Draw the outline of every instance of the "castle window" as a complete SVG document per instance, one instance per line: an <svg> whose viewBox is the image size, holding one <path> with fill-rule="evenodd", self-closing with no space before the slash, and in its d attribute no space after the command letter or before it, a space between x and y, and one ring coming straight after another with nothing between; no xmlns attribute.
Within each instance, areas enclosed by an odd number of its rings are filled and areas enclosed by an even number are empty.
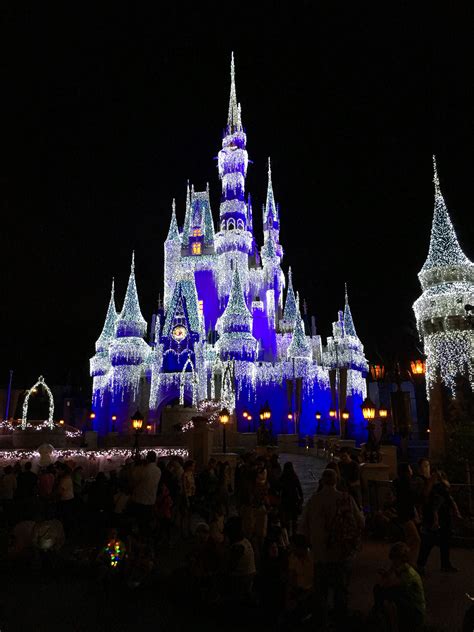
<svg viewBox="0 0 474 632"><path fill-rule="evenodd" d="M232 218L228 220L227 224L227 228L228 230L232 230L235 229L235 220Z"/></svg>
<svg viewBox="0 0 474 632"><path fill-rule="evenodd" d="M198 300L198 309L200 314L203 314L204 308L203 304L203 300Z"/></svg>
<svg viewBox="0 0 474 632"><path fill-rule="evenodd" d="M239 219L237 222L237 227L238 229L242 229L243 231L244 227L244 223L242 219Z"/></svg>
<svg viewBox="0 0 474 632"><path fill-rule="evenodd" d="M201 228L196 228L194 229L193 230L193 236L197 237L202 236L202 232Z"/></svg>
<svg viewBox="0 0 474 632"><path fill-rule="evenodd" d="M200 255L202 252L202 246L200 242L192 242L192 254L195 255Z"/></svg>

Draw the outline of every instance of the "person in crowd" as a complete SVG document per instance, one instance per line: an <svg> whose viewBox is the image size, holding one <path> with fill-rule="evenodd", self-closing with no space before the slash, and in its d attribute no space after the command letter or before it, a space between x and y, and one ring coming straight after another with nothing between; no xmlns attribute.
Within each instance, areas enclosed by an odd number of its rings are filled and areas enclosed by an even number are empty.
<svg viewBox="0 0 474 632"><path fill-rule="evenodd" d="M211 515L209 526L210 532L210 536L217 546L223 545L224 541L225 513L224 508L217 506Z"/></svg>
<svg viewBox="0 0 474 632"><path fill-rule="evenodd" d="M340 457L339 468L341 476L341 480L345 492L346 490L354 499L360 509L362 506L362 499L360 477L360 468L358 463L351 458L351 453L349 448L343 448L340 451Z"/></svg>
<svg viewBox="0 0 474 632"><path fill-rule="evenodd" d="M216 544L210 536L210 528L206 523L202 522L196 526L195 536L191 551L188 560L189 568L192 579L193 588L193 592L199 596L199 602L209 604L215 603L219 598L219 593L217 581L217 577L221 567L221 561Z"/></svg>
<svg viewBox="0 0 474 632"><path fill-rule="evenodd" d="M158 535L159 541L169 547L171 546L172 530L173 506L173 500L166 484L161 477L155 507L158 524Z"/></svg>
<svg viewBox="0 0 474 632"><path fill-rule="evenodd" d="M191 521L195 498L196 491L195 472L195 463L193 460L189 460L184 464L182 482L182 498L181 502L182 512L182 532L184 537L190 537L191 533Z"/></svg>
<svg viewBox="0 0 474 632"><path fill-rule="evenodd" d="M334 461L329 461L326 465L326 469L332 469L336 474L336 489L340 491L344 491L341 476L340 470L338 462ZM317 491L321 491L323 487L322 479L319 479Z"/></svg>
<svg viewBox="0 0 474 632"><path fill-rule="evenodd" d="M37 492L38 477L32 470L32 462L26 462L22 471L17 475L17 481L16 498L23 500L30 500L36 496Z"/></svg>
<svg viewBox="0 0 474 632"><path fill-rule="evenodd" d="M229 545L229 550L228 573L229 578L228 593L231 600L239 602L252 600L254 579L256 574L255 557L253 548L249 540L244 537L242 530L242 522L240 517L230 517L225 526L225 532Z"/></svg>
<svg viewBox="0 0 474 632"><path fill-rule="evenodd" d="M282 474L279 483L281 503L280 507L282 522L283 526L287 529L289 535L293 535L296 531L297 522L302 510L304 498L300 481L294 469L292 462L288 461L284 465Z"/></svg>
<svg viewBox="0 0 474 632"><path fill-rule="evenodd" d="M453 516L461 520L461 514L450 492L450 484L444 472L435 470L431 474L431 488L423 508L421 533L422 537L418 563L419 572L424 575L427 561L433 547L438 546L440 551L441 572L457 572L457 568L451 564L450 551L453 523Z"/></svg>
<svg viewBox="0 0 474 632"><path fill-rule="evenodd" d="M76 466L73 471L72 476L74 492L74 495L76 499L82 500L84 484L83 471L82 466Z"/></svg>
<svg viewBox="0 0 474 632"><path fill-rule="evenodd" d="M322 489L309 499L302 516L299 529L311 546L318 594L321 602L319 608L323 624L327 623L329 594L332 590L335 611L339 620L344 620L347 614L349 584L352 562L360 545L360 540L365 521L362 513L351 496L336 489L337 478L334 470L326 469L322 472Z"/></svg>
<svg viewBox="0 0 474 632"><path fill-rule="evenodd" d="M156 503L157 493L161 475L161 471L156 462L156 452L149 451L143 464L136 464L132 475L132 490L129 509L132 514L136 519L141 530L150 530L153 517L153 509Z"/></svg>
<svg viewBox="0 0 474 632"><path fill-rule="evenodd" d="M272 453L269 460L268 467L268 481L270 489L273 493L278 493L279 487L280 478L282 474L282 470L281 466L279 462L279 457L277 453Z"/></svg>
<svg viewBox="0 0 474 632"><path fill-rule="evenodd" d="M56 482L56 493L58 501L57 505L58 509L58 515L63 525L66 535L68 535L74 525L74 490L70 467L65 463L58 463L58 476Z"/></svg>
<svg viewBox="0 0 474 632"><path fill-rule="evenodd" d="M301 620L305 617L310 614L312 603L314 599L313 588L314 590L314 569L312 557L305 537L301 534L295 534L291 540L291 548L288 557L287 582L286 585L286 609L290 617L294 620Z"/></svg>
<svg viewBox="0 0 474 632"><path fill-rule="evenodd" d="M412 565L416 565L420 549L420 538L417 527L419 521L419 517L415 505L415 493L412 481L413 474L411 466L407 463L402 462L398 466L398 478L393 482L395 497L395 506L399 522L402 527L404 533L405 541L410 551L410 561Z"/></svg>
<svg viewBox="0 0 474 632"><path fill-rule="evenodd" d="M413 632L421 630L424 624L426 610L423 583L418 573L409 562L412 553L406 543L398 542L390 548L389 558L392 564L389 569L380 571L381 580L374 588L374 612L379 618L382 629L388 629L392 632Z"/></svg>
<svg viewBox="0 0 474 632"><path fill-rule="evenodd" d="M5 506L6 502L12 501L15 495L17 488L17 477L15 474L12 466L9 465L4 468L3 472L3 476L0 481L0 498Z"/></svg>
<svg viewBox="0 0 474 632"><path fill-rule="evenodd" d="M232 472L229 461L218 463L218 479L216 499L217 504L224 508L226 517L229 513L230 497L233 491L232 484Z"/></svg>

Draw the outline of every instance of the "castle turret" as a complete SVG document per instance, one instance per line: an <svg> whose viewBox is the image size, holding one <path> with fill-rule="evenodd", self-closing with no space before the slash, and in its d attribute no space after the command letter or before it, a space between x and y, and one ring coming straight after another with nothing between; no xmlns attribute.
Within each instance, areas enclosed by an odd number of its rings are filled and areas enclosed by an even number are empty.
<svg viewBox="0 0 474 632"><path fill-rule="evenodd" d="M312 350L311 345L304 331L303 320L302 320L299 308L297 310L291 343L290 343L287 354L289 359L295 358L296 359L303 359L310 360L312 356Z"/></svg>
<svg viewBox="0 0 474 632"><path fill-rule="evenodd" d="M135 399L138 394L140 378L142 377L143 365L149 354L150 348L142 337L146 334L147 324L141 313L135 279L135 266L133 253L130 275L122 310L117 319L116 335L109 348L109 356L112 367L110 385L113 400L119 400L125 405L120 407L130 409L136 403ZM121 409L122 423L126 423L124 417L129 413Z"/></svg>
<svg viewBox="0 0 474 632"><path fill-rule="evenodd" d="M167 309L171 298L178 274L181 255L181 237L179 233L176 217L176 208L175 201L173 198L172 209L172 213L168 235L164 244L164 304L165 310Z"/></svg>
<svg viewBox="0 0 474 632"><path fill-rule="evenodd" d="M232 286L229 300L219 323L219 329L220 337L217 342L216 347L222 359L232 359L248 361L255 361L257 342L252 333L252 315L247 306L239 274L236 266L233 273Z"/></svg>
<svg viewBox="0 0 474 632"><path fill-rule="evenodd" d="M423 341L426 357L426 368L428 395L438 373L445 385L454 391L455 381L458 374L466 375L474 385L474 363L473 359L474 337L472 322L466 317L465 305L474 305L474 265L464 253L460 246L443 197L440 188L435 159L433 156L435 195L434 211L428 256L418 276L423 290L422 294L413 305L419 333Z"/></svg>
<svg viewBox="0 0 474 632"><path fill-rule="evenodd" d="M283 313L283 317L279 324L281 332L289 332L293 331L298 311L297 303L293 288L291 266L288 272L288 286L286 298Z"/></svg>
<svg viewBox="0 0 474 632"><path fill-rule="evenodd" d="M105 320L102 331L95 344L96 353L90 360L90 374L93 378L93 405L102 395L107 382L107 375L110 368L109 353L109 347L115 336L117 317L114 294L114 281L112 281L112 286L109 304Z"/></svg>

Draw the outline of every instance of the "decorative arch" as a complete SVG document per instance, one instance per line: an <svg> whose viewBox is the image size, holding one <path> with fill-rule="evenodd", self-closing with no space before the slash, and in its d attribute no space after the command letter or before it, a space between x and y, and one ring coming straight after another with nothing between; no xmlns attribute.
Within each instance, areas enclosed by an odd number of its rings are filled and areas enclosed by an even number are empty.
<svg viewBox="0 0 474 632"><path fill-rule="evenodd" d="M227 230L231 230L235 229L235 220L234 218L230 218L227 222Z"/></svg>
<svg viewBox="0 0 474 632"><path fill-rule="evenodd" d="M244 223L242 219L238 219L237 222L237 227L238 229L242 229L243 231L244 227Z"/></svg>
<svg viewBox="0 0 474 632"><path fill-rule="evenodd" d="M194 366L190 356L185 363L181 372L180 381L180 404L184 406L184 398L185 382L186 370L189 364L191 368L192 378L192 405L196 407L197 401L197 378Z"/></svg>
<svg viewBox="0 0 474 632"><path fill-rule="evenodd" d="M23 430L27 428L27 419L28 407L29 399L31 394L36 388L40 386L44 388L48 396L49 400L49 413L47 423L48 426L51 430L54 426L53 418L54 410L54 399L51 391L45 382L43 376L39 376L37 382L27 391L23 405L21 426Z"/></svg>

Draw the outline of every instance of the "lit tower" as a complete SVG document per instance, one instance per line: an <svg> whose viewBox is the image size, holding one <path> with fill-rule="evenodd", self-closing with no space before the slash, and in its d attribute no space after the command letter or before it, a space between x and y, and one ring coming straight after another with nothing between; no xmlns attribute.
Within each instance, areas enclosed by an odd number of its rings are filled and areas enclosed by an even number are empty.
<svg viewBox="0 0 474 632"><path fill-rule="evenodd" d="M109 304L105 320L102 331L95 344L96 353L90 360L90 374L93 378L92 397L92 409L95 414L94 429L99 430L107 424L107 415L106 411L107 407L104 399L108 378L108 373L110 369L109 350L110 344L114 340L118 315L116 310L114 294L114 280L112 280L112 286Z"/></svg>
<svg viewBox="0 0 474 632"><path fill-rule="evenodd" d="M440 189L435 159L433 156L435 193L434 211L428 256L418 276L424 293L415 301L413 308L415 312L419 334L423 341L426 357L426 369L428 398L438 373L445 385L454 391L456 375L461 374L467 376L473 386L474 382L474 338L472 322L467 317L465 306L474 304L474 265L463 252L459 244Z"/></svg>
<svg viewBox="0 0 474 632"><path fill-rule="evenodd" d="M133 253L130 275L122 310L117 319L115 338L111 343L109 349L109 356L112 367L109 387L111 391L113 412L117 415L117 429L128 426L129 415L133 412L132 408L138 404L140 381L144 368L144 364L150 352L150 348L142 337L146 334L147 324L141 313L137 291L135 277L134 255Z"/></svg>
<svg viewBox="0 0 474 632"><path fill-rule="evenodd" d="M245 182L248 164L248 155L246 149L246 135L242 125L240 104L237 103L235 80L234 58L232 53L231 66L231 83L228 118L222 141L222 147L218 155L218 170L222 185L219 226L220 230L216 235L215 245L216 251L220 256L218 285L221 301L229 295L232 281L232 260L239 269L245 292L248 288L248 256L252 251L253 236L247 229L248 211L245 199Z"/></svg>
<svg viewBox="0 0 474 632"><path fill-rule="evenodd" d="M172 213L170 225L167 237L164 243L164 307L165 311L168 309L169 303L173 294L174 286L177 280L180 261L181 249L181 237L179 233L176 217L176 210L175 201L173 198L172 209Z"/></svg>

